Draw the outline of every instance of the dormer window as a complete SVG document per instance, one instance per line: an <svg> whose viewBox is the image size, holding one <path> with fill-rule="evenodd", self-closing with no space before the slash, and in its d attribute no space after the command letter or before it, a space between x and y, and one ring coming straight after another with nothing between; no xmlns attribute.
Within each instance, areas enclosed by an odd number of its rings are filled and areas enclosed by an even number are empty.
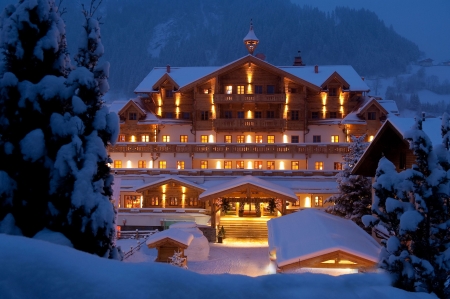
<svg viewBox="0 0 450 299"><path fill-rule="evenodd" d="M129 114L129 118L127 119L132 120L137 120L137 113L133 112L130 112Z"/></svg>
<svg viewBox="0 0 450 299"><path fill-rule="evenodd" d="M376 120L376 112L368 112L367 115L367 119L370 120Z"/></svg>
<svg viewBox="0 0 450 299"><path fill-rule="evenodd" d="M329 88L329 90L328 95L331 96L337 96L337 88Z"/></svg>
<svg viewBox="0 0 450 299"><path fill-rule="evenodd" d="M173 98L173 90L169 89L166 89L166 98Z"/></svg>

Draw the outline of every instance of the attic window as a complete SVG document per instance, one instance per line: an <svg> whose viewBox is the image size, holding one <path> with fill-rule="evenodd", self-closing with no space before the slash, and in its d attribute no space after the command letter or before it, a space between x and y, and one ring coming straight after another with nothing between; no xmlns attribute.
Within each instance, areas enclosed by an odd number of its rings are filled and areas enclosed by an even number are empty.
<svg viewBox="0 0 450 299"><path fill-rule="evenodd" d="M331 96L337 96L337 88L329 88L329 90L328 95Z"/></svg>
<svg viewBox="0 0 450 299"><path fill-rule="evenodd" d="M134 112L130 112L129 115L129 120L137 120L137 113Z"/></svg>
<svg viewBox="0 0 450 299"><path fill-rule="evenodd" d="M166 98L173 98L173 90L169 89L166 89Z"/></svg>

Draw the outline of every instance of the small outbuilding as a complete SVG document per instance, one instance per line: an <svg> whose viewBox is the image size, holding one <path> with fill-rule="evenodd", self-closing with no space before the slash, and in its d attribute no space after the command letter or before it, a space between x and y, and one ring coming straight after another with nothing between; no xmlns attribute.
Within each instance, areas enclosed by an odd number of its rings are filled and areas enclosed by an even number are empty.
<svg viewBox="0 0 450 299"><path fill-rule="evenodd" d="M278 272L318 272L330 274L342 274L361 271L368 271L375 267L379 260L380 246L372 237L350 220L329 214L322 210L314 209L306 209L281 217L272 219L267 222L269 236L268 240L270 257L276 264Z"/></svg>
<svg viewBox="0 0 450 299"><path fill-rule="evenodd" d="M156 248L158 252L157 258L154 260L157 262L163 262L167 263L170 262L169 258L174 256L175 252L182 252L180 257L185 258L185 264L182 266L186 266L187 262L187 258L184 253L184 250L188 248L194 237L191 233L176 229L169 229L164 231L154 234L149 237L146 242L148 248Z"/></svg>

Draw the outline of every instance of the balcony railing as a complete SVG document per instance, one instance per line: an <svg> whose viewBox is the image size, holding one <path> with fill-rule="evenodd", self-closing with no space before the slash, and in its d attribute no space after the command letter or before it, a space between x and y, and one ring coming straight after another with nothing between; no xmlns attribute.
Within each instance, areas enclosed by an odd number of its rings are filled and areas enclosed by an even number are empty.
<svg viewBox="0 0 450 299"><path fill-rule="evenodd" d="M214 94L213 98L215 103L256 103L260 102L271 103L286 103L286 94Z"/></svg>
<svg viewBox="0 0 450 299"><path fill-rule="evenodd" d="M270 144L246 143L239 144L223 143L118 143L114 146L108 146L108 153L153 153L157 154L166 153L188 153L192 155L198 153L239 153L243 154L266 153L275 154L279 153L300 154L343 154L348 153L349 143L343 143L301 144L282 143Z"/></svg>
<svg viewBox="0 0 450 299"><path fill-rule="evenodd" d="M266 118L262 118L260 119L215 119L213 122L214 129L217 131L278 131L283 132L286 126L286 120L282 119Z"/></svg>

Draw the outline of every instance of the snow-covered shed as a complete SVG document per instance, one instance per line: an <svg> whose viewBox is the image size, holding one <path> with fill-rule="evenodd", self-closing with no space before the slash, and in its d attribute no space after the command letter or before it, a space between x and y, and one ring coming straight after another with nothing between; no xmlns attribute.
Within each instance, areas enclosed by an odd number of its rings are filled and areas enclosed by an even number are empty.
<svg viewBox="0 0 450 299"><path fill-rule="evenodd" d="M187 258L184 253L184 250L188 248L194 238L193 234L177 229L170 229L154 234L149 237L146 242L148 248L156 248L158 252L157 258L154 260L157 262L169 262L169 258L173 256L175 252L182 252L181 257L185 259L186 264L187 262Z"/></svg>
<svg viewBox="0 0 450 299"><path fill-rule="evenodd" d="M378 262L380 246L373 238L352 221L329 214L322 210L314 209L306 209L281 217L272 219L267 222L268 228L269 257L276 262L277 267L279 272L296 272L301 270L318 268L325 269L348 269L367 270L374 267Z"/></svg>

